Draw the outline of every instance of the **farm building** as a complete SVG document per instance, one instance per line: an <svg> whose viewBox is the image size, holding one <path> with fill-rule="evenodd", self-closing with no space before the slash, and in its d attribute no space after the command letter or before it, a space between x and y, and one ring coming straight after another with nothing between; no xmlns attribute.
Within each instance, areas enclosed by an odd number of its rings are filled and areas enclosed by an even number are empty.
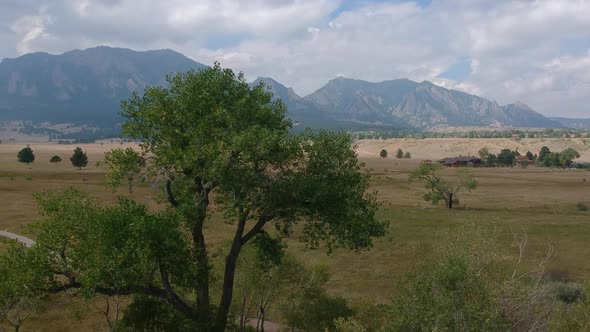
<svg viewBox="0 0 590 332"><path fill-rule="evenodd" d="M482 161L480 158L471 156L458 156L460 157L445 158L438 161L440 163L447 167L478 167L481 165Z"/></svg>
<svg viewBox="0 0 590 332"><path fill-rule="evenodd" d="M525 167L529 165L534 164L534 160L532 160L525 156L517 156L515 160L515 161L517 165Z"/></svg>

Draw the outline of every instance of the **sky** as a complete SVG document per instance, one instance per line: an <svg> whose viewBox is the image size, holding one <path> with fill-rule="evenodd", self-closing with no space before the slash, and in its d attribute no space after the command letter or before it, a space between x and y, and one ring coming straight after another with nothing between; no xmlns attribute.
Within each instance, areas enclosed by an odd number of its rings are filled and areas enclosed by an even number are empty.
<svg viewBox="0 0 590 332"><path fill-rule="evenodd" d="M170 48L206 65L218 61L225 67L244 72L251 81L259 76L272 77L302 95L311 93L338 76L374 81L402 78L418 81L429 80L439 85L479 95L502 104L520 101L548 116L590 117L590 0L513 1L489 0L235 0L0 0L0 59L40 51L55 54L102 45L143 50Z"/></svg>

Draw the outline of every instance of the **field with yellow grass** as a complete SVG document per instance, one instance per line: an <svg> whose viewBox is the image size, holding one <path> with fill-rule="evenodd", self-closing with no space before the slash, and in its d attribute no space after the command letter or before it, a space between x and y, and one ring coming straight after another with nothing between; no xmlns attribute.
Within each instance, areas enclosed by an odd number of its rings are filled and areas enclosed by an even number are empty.
<svg viewBox="0 0 590 332"><path fill-rule="evenodd" d="M583 139L525 139L517 141L506 139L401 139L397 140L369 140L357 142L359 156L373 174L373 187L384 204L379 213L380 218L390 221L389 232L382 238L377 240L371 251L358 253L338 249L330 255L321 250L309 250L294 240L288 242L288 250L309 264L326 264L331 272L330 291L354 300L368 299L383 302L395 293L396 281L416 258L417 253L439 240L440 233L468 223L476 223L495 230L508 261L518 252L512 242L512 232L526 232L529 237L525 265L533 264L543 257L548 244L554 244L558 254L549 262L549 269L565 274L575 280L590 280L590 212L577 210L576 205L580 203L590 206L590 172L581 170L548 169L531 166L527 168L485 168L471 169L480 186L474 192L459 194L460 203L456 209L450 210L431 206L421 198L425 191L420 184L408 182L408 175L422 160L473 154L486 145L494 154L504 147L537 153L544 144L556 152L571 146L581 152L581 161L590 161L590 148ZM28 165L17 163L16 154L24 145L0 144L0 229L18 233L26 233L26 226L39 218L32 194L39 191L70 186L80 186L102 201L114 202L118 194L127 195L124 187L117 194L104 187L104 171L95 165L105 151L115 148L131 146L111 143L80 145L88 154L90 164L82 170L75 169L68 160L76 146L40 143L31 145L36 157L35 163ZM55 331L104 330L104 321L96 311L81 302L72 300L61 294L47 304L44 312L25 322L21 331ZM219 217L214 216L206 227L209 245L217 249L229 238L231 226L217 221ZM132 198L157 208L158 191L149 182L138 184ZM413 159L394 159L393 155L398 148L411 152ZM48 163L52 155L61 155L63 162L56 164ZM390 157L383 159L378 156L380 149L388 149ZM442 173L451 179L454 175L455 169L447 169Z"/></svg>

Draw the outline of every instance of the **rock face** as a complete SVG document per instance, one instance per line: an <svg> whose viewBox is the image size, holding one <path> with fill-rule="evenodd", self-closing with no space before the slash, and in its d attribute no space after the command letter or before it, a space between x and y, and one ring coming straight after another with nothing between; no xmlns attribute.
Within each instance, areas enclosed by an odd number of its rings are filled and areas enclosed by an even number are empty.
<svg viewBox="0 0 590 332"><path fill-rule="evenodd" d="M357 80L338 78L328 82L324 87L304 98L316 104L320 110L339 118L372 123L382 123L404 125L424 129L442 125L455 126L491 126L508 125L526 127L561 127L561 124L546 118L523 104L519 103L502 106L477 96L454 90L444 88L427 81L419 83L404 79L373 83Z"/></svg>
<svg viewBox="0 0 590 332"><path fill-rule="evenodd" d="M110 125L119 121L120 100L128 98L133 91L140 91L147 85L156 86L165 85L165 76L170 73L206 67L172 50L138 52L127 49L104 47L97 47L81 51L77 50L58 55L43 53L28 54L14 59L4 59L0 64L0 120L21 120L63 122L99 123ZM517 103L501 106L496 103L477 96L441 87L426 81L418 83L407 79L390 80L376 83L339 77L330 81L323 87L304 98L271 78L258 78L252 85L263 83L278 98L282 98L288 109L288 114L299 127L309 126L318 128L343 129L366 127L410 128L425 129L441 126L489 126L554 127L573 126L567 119L548 119L522 103ZM579 119L576 124L585 122Z"/></svg>
<svg viewBox="0 0 590 332"><path fill-rule="evenodd" d="M176 52L169 50L138 52L127 49L104 47L98 47L81 51L77 50L58 55L43 53L28 54L14 59L4 59L0 64L0 119L11 119L41 121L50 121L113 122L117 117L120 101L130 96L133 91L141 90L147 85L165 85L165 75L169 73L203 68L204 66Z"/></svg>

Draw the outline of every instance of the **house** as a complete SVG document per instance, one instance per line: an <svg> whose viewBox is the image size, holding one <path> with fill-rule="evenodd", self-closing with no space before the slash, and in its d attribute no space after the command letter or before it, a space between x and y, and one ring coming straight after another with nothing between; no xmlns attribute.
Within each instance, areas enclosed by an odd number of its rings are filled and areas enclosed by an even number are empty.
<svg viewBox="0 0 590 332"><path fill-rule="evenodd" d="M523 155L519 156L517 156L515 160L516 164L520 166L525 167L529 165L534 164L534 160L532 160L527 157Z"/></svg>
<svg viewBox="0 0 590 332"><path fill-rule="evenodd" d="M478 167L481 165L482 161L480 158L471 156L461 156L457 157L445 158L438 161L441 164L447 167Z"/></svg>

